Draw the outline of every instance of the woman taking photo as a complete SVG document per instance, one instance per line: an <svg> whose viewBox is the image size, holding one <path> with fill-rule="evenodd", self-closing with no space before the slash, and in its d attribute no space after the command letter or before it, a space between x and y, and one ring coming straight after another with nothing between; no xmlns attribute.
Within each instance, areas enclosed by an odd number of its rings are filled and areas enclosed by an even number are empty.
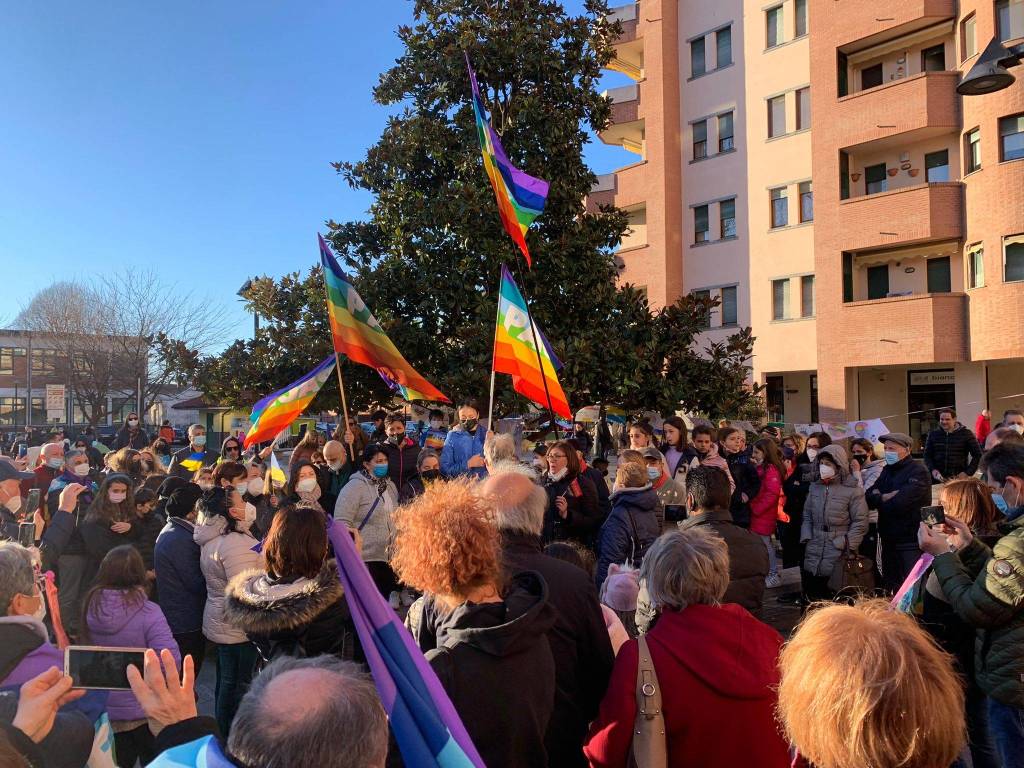
<svg viewBox="0 0 1024 768"><path fill-rule="evenodd" d="M766 578L766 587L775 588L781 584L775 548L772 538L776 529L780 496L782 492L782 485L787 471L775 440L764 438L757 441L754 445L751 459L757 471L760 487L757 494L751 501L751 521L750 530L760 536L768 552L769 560L769 572Z"/></svg>
<svg viewBox="0 0 1024 768"><path fill-rule="evenodd" d="M573 539L586 541L592 538L601 522L596 488L591 480L581 474L581 464L576 450L566 441L558 441L549 446L545 455L548 468L543 478L543 484L549 499L543 534L544 543L558 540Z"/></svg>
<svg viewBox="0 0 1024 768"><path fill-rule="evenodd" d="M214 487L204 493L196 505L197 517L194 527L193 539L201 547L200 564L207 586L207 599L203 616L203 635L217 646L216 656L217 670L215 693L215 715L222 734L228 733L239 702L252 677L257 657L256 649L242 631L229 624L224 617L225 590L231 579L246 570L259 567L262 557L252 550L258 541L248 532L255 518L255 508L245 505L240 494L233 488Z"/></svg>
<svg viewBox="0 0 1024 768"><path fill-rule="evenodd" d="M328 560L328 540L323 516L319 508L301 505L284 505L275 517L263 546L264 568L244 572L233 579L228 586L225 598L225 620L246 634L256 646L264 666L280 656L310 657L328 653L347 660L361 660L362 654L334 560Z"/></svg>

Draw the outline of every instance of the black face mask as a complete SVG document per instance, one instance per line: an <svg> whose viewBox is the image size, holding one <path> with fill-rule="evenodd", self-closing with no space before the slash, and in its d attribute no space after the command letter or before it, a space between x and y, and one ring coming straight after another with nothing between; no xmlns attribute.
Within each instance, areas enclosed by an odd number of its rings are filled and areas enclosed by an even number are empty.
<svg viewBox="0 0 1024 768"><path fill-rule="evenodd" d="M853 454L853 458L857 460L862 466L867 463L868 459L867 455L863 454Z"/></svg>
<svg viewBox="0 0 1024 768"><path fill-rule="evenodd" d="M429 481L437 480L440 476L440 470L436 469L429 470L424 470L419 473L422 480Z"/></svg>
<svg viewBox="0 0 1024 768"><path fill-rule="evenodd" d="M476 428L478 423L478 419L461 419L460 423L464 430L469 432L473 432Z"/></svg>

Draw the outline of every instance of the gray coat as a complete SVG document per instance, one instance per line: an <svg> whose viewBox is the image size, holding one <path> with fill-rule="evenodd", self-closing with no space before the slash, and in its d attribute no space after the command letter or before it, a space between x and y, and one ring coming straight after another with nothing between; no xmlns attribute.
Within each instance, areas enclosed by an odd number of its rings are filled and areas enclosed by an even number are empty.
<svg viewBox="0 0 1024 768"><path fill-rule="evenodd" d="M203 635L213 642L221 644L235 644L247 641L247 635L224 619L225 591L230 580L244 571L261 567L263 560L262 555L251 550L258 543L250 534L228 531L226 520L217 515L207 519L201 513L195 525L193 539L201 547L200 564L207 586L207 600L204 608L203 621Z"/></svg>
<svg viewBox="0 0 1024 768"><path fill-rule="evenodd" d="M362 539L362 557L365 562L387 562L394 533L394 513L398 505L398 494L394 483L388 478L382 492L378 493L378 481L362 470L354 474L338 495L334 510L334 519L350 527L359 528L373 507L373 513L360 532Z"/></svg>
<svg viewBox="0 0 1024 768"><path fill-rule="evenodd" d="M851 550L857 550L868 529L869 512L865 500L864 491L849 471L849 459L845 450L836 444L821 449L821 454L828 454L837 463L837 474L828 485L819 479L811 484L804 508L800 540L806 544L803 568L813 575L821 577L830 576L833 568L847 541ZM815 462L814 476L818 476L819 455Z"/></svg>

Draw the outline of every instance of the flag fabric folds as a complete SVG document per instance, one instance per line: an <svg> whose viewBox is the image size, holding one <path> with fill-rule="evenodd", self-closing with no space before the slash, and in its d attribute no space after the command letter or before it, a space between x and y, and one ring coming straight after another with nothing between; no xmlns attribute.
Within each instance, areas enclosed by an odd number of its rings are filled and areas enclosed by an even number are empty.
<svg viewBox="0 0 1024 768"><path fill-rule="evenodd" d="M407 401L420 400L450 402L447 398L409 364L383 330L345 275L324 239L318 235L321 256L328 296L328 309L335 350L355 362L374 368L391 388Z"/></svg>
<svg viewBox="0 0 1024 768"><path fill-rule="evenodd" d="M334 549L339 573L349 608L378 691L405 765L420 768L484 768L483 763L441 683L411 636L376 587L345 526L328 519L328 535Z"/></svg>
<svg viewBox="0 0 1024 768"><path fill-rule="evenodd" d="M513 386L516 391L543 408L550 407L558 415L571 420L572 415L567 399L557 378L556 371L561 365L540 329L534 324L541 347L540 357L543 364L543 371L538 364L538 356L526 303L506 266L502 264L502 271L498 313L493 352L493 370L513 376Z"/></svg>
<svg viewBox="0 0 1024 768"><path fill-rule="evenodd" d="M269 472L272 483L276 483L279 487L283 488L287 481L285 473L281 467L274 452L271 452L270 459L270 468Z"/></svg>
<svg viewBox="0 0 1024 768"><path fill-rule="evenodd" d="M288 427L308 406L332 373L335 365L335 355L326 358L314 369L296 381L262 399L254 405L250 417L251 426L244 439L244 447L274 439L282 430Z"/></svg>
<svg viewBox="0 0 1024 768"><path fill-rule="evenodd" d="M483 163L495 195L500 216L505 229L519 247L528 265L533 266L525 238L526 230L543 210L549 189L549 182L530 176L513 166L504 150L499 137L490 124L485 111L475 75L466 55L466 62L472 89L472 98L478 136L483 157Z"/></svg>

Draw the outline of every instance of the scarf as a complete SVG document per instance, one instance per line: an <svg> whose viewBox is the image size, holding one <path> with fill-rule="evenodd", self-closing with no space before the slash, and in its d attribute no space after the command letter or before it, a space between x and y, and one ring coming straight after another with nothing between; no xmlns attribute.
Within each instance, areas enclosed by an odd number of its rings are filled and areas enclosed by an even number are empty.
<svg viewBox="0 0 1024 768"><path fill-rule="evenodd" d="M97 484L88 477L80 477L72 472L66 470L54 478L49 487L49 492L62 491L67 485L74 484L86 485L86 490L81 493L78 498L79 505L83 508L87 507L91 504L98 489Z"/></svg>
<svg viewBox="0 0 1024 768"><path fill-rule="evenodd" d="M302 501L317 504L322 494L321 489L318 484L312 491L296 491L297 494Z"/></svg>

